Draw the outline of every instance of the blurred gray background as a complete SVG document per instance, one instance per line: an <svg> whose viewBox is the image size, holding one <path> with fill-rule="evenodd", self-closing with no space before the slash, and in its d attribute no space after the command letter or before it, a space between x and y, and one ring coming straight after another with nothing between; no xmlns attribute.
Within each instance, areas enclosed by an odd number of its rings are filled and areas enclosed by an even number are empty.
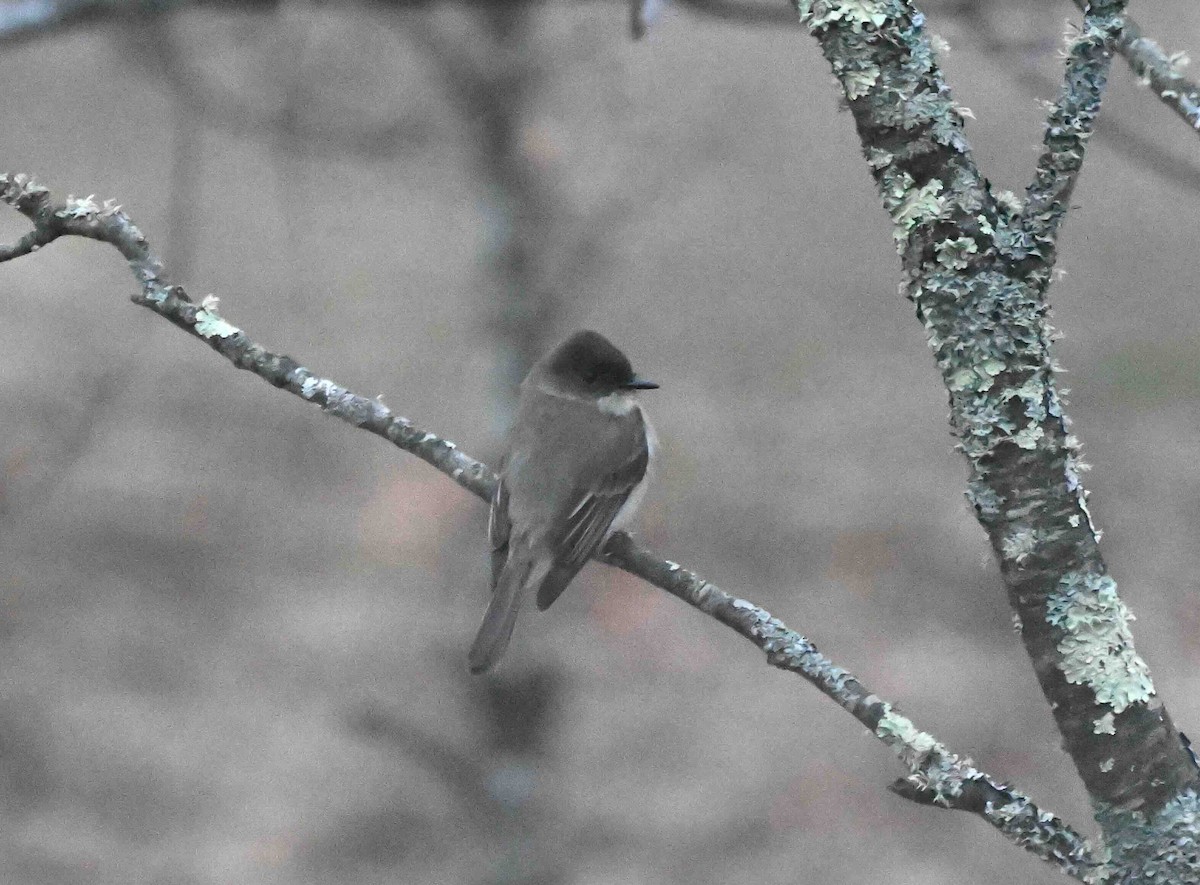
<svg viewBox="0 0 1200 885"><path fill-rule="evenodd" d="M662 389L646 397L664 449L640 534L660 551L771 610L956 750L1092 833L1088 808L1016 636L986 541L963 499L965 466L951 448L943 388L899 281L890 230L818 46L797 26L731 24L672 7L644 42L629 41L625 7L601 1L501 8L291 3L204 8L145 20L100 20L0 48L0 169L34 173L56 191L120 201L195 298L217 293L224 315L263 343L490 459L499 448L514 381L530 356L577 327L609 334ZM719 625L630 577L593 563L548 614L526 616L496 677L469 678L464 657L486 600L485 507L430 468L234 368L128 298L135 284L113 248L68 239L0 268L0 881L19 883L587 883L981 883L1066 881L971 816L912 806L884 790L902 769L856 722ZM1200 169L1196 138L1118 62L1064 238L1053 302L1075 426L1096 469L1087 477L1110 565L1138 619L1134 635L1179 726L1200 732L1199 465L1200 341L1196 296ZM966 132L995 187L1023 191L1039 149L1044 101L1055 94L1067 2L935 2L926 8L955 97L977 114ZM1170 48L1200 49L1200 6L1162 0L1133 11ZM20 235L24 219L5 211L0 240Z"/></svg>

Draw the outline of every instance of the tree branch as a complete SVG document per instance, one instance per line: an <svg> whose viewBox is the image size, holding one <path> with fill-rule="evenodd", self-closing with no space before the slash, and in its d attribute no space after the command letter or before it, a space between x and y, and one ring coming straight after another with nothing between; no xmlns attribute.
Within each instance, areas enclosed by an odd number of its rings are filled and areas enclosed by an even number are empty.
<svg viewBox="0 0 1200 885"><path fill-rule="evenodd" d="M1071 46L1067 56L1064 80L1059 96L1049 114L1044 139L1045 149L1039 159L1033 183L1029 187L1021 223L1038 246L1042 261L1034 263L1031 274L1048 275L1054 264L1057 236L1083 163L1087 142L1094 130L1112 59L1112 47L1123 26L1124 1L1112 3L1094 3L1087 6L1082 30Z"/></svg>
<svg viewBox="0 0 1200 885"><path fill-rule="evenodd" d="M1024 54L1041 44L1012 38L995 27L987 5L968 0L954 7L952 13L970 33L973 45L1005 64L1010 78L1034 97L1050 93L1058 88L1058 82L1039 73L1036 68L1023 62ZM1178 188L1195 191L1200 190L1200 168L1194 160L1175 156L1156 141L1152 134L1111 117L1097 119L1095 135L1102 137L1110 148L1141 168L1151 172ZM1125 34L1130 26L1127 16Z"/></svg>
<svg viewBox="0 0 1200 885"><path fill-rule="evenodd" d="M822 655L810 641L755 604L726 593L705 578L638 545L628 534L616 533L597 558L641 578L725 624L765 653L768 664L799 675L853 716L900 758L910 773L898 793L917 802L975 813L1017 844L1082 881L1098 865L1081 835L1055 816L1038 808L1030 799L974 767L971 760L955 754L865 687L857 678ZM195 305L181 287L169 283L161 263L151 251L144 236L118 205L71 198L59 205L51 201L49 191L22 175L0 175L0 198L28 217L46 244L62 236L79 236L110 243L125 257L142 289L132 298L204 342L234 364L360 428L381 437L424 460L484 501L490 500L496 480L488 466L460 452L455 445L397 415L377 399L363 398L330 380L314 374L289 357L269 351L219 315L214 297ZM13 257L24 253L10 246L4 254Z"/></svg>
<svg viewBox="0 0 1200 885"><path fill-rule="evenodd" d="M975 164L963 132L963 115L954 103L923 30L924 16L905 0L796 0L799 12L831 64L852 111L866 158L891 218L906 277L904 287L924 325L950 397L951 421L971 469L967 495L996 552L1026 649L1070 755L1094 803L1118 871L1139 877L1150 872L1130 844L1170 858L1161 868L1185 881L1200 875L1200 857L1175 849L1175 825L1196 828L1184 818L1197 803L1198 772L1154 690L1147 665L1136 653L1129 624L1132 618L1103 562L1081 479L1079 453L1057 388L1045 313L1057 224L1046 225L1035 240L1014 200L995 197ZM1078 50L1069 60L1067 94L1055 109L1046 143L1055 157L1038 168L1059 162L1057 138L1064 138L1066 186L1055 170L1045 203L1060 207L1079 162L1100 97L1106 36L1116 32L1124 2L1093 3Z"/></svg>
<svg viewBox="0 0 1200 885"><path fill-rule="evenodd" d="M1151 38L1146 36L1136 21L1126 16L1123 30L1116 43L1116 49L1125 59L1134 72L1153 89L1158 98L1195 130L1200 132L1200 86L1183 76L1179 69L1186 63L1184 54L1169 55ZM1076 6L1087 13L1088 0L1072 0Z"/></svg>

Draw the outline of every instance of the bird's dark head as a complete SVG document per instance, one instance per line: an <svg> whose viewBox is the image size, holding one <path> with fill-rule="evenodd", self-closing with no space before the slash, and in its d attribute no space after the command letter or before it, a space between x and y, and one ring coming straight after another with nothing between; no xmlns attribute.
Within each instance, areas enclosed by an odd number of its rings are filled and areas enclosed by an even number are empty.
<svg viewBox="0 0 1200 885"><path fill-rule="evenodd" d="M554 382L569 389L595 397L602 397L614 393L657 388L658 384L636 376L629 360L618 348L597 332L587 330L574 333L544 359L544 370Z"/></svg>

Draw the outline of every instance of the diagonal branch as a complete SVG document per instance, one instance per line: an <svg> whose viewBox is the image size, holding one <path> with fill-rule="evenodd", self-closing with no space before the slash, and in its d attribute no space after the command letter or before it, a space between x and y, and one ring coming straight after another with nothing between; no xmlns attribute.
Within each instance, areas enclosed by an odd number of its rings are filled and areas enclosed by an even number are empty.
<svg viewBox="0 0 1200 885"><path fill-rule="evenodd" d="M1138 23L1126 16L1123 30L1116 43L1116 48L1136 74L1153 89L1158 98L1196 131L1200 133L1200 86L1182 75L1180 68L1186 63L1184 54L1169 54L1153 39L1145 35ZM1088 0L1073 0L1076 6L1087 13Z"/></svg>
<svg viewBox="0 0 1200 885"><path fill-rule="evenodd" d="M1050 110L1044 138L1045 149L1039 159L1033 183L1029 186L1022 222L1040 259L1030 270L1031 278L1042 280L1043 287L1054 264L1058 234L1083 163L1087 144L1094 130L1112 59L1112 48L1123 26L1124 1L1088 4L1082 29L1068 50L1064 80L1058 98Z"/></svg>
<svg viewBox="0 0 1200 885"><path fill-rule="evenodd" d="M888 702L870 692L860 680L822 655L810 641L755 604L724 592L705 578L638 545L629 535L619 532L607 544L599 559L640 577L725 624L765 653L768 664L799 675L857 719L900 758L910 773L894 790L907 799L977 814L1015 843L1082 881L1099 866L1082 836L1056 816L1042 810L1021 793L997 781L917 727ZM215 297L195 305L181 287L168 283L162 264L150 250L145 238L119 206L69 198L64 204L53 203L47 190L21 175L0 175L0 198L29 218L46 243L63 236L79 236L107 242L123 254L142 288L132 299L203 341L234 364L360 428L381 437L425 461L486 502L491 497L496 479L488 466L460 452L455 445L397 415L377 399L366 399L308 370L289 357L269 351L218 315Z"/></svg>

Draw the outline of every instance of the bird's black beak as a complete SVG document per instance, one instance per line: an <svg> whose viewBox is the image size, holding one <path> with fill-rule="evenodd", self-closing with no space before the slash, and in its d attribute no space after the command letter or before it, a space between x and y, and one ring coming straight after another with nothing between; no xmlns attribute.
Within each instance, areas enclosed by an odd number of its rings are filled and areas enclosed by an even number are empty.
<svg viewBox="0 0 1200 885"><path fill-rule="evenodd" d="M640 390L658 389L660 385L658 383L636 376L635 376L623 386L627 389Z"/></svg>

